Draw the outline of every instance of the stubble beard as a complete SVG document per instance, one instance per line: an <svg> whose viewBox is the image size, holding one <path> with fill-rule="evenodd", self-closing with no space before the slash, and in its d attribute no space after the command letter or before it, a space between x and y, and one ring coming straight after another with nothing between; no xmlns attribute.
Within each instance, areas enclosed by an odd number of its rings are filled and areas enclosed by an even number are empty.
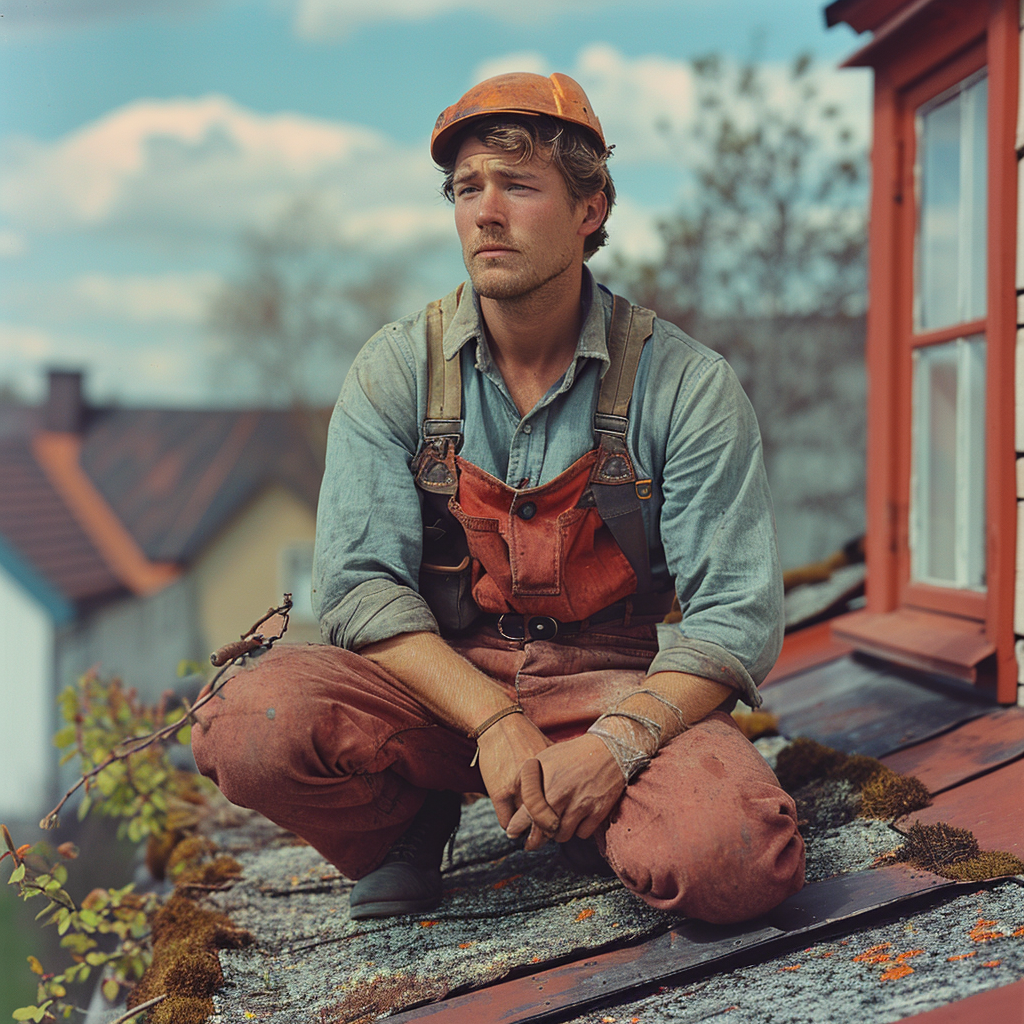
<svg viewBox="0 0 1024 1024"><path fill-rule="evenodd" d="M479 296L498 301L515 301L529 298L571 268L573 263L571 254L566 253L551 267L538 269L528 262L524 267L516 268L502 265L506 257L490 258L485 261L465 253L464 262L475 290ZM514 253L508 260L521 258L521 253ZM499 271L495 275L488 272L494 270Z"/></svg>

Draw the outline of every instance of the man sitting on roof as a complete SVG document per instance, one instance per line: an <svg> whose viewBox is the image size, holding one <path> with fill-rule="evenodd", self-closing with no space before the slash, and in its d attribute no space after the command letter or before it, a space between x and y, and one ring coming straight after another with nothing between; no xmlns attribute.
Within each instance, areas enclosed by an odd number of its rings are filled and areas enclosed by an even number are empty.
<svg viewBox="0 0 1024 1024"><path fill-rule="evenodd" d="M780 651L782 589L771 506L754 414L726 361L673 327L597 286L583 261L602 244L614 194L603 131L580 85L563 75L508 74L480 83L438 117L430 151L443 170L471 283L377 333L361 351L344 385L331 424L317 529L313 595L328 646L274 647L203 709L192 738L197 763L234 802L254 808L307 840L351 879L352 918L423 912L440 901L442 852L459 819L460 793L487 791L502 828L533 850L554 839L575 867L604 869L650 905L715 922L741 921L765 912L802 887L805 860L793 802L727 713L738 698L758 706L757 687ZM661 623L676 593L683 613L681 623Z"/></svg>

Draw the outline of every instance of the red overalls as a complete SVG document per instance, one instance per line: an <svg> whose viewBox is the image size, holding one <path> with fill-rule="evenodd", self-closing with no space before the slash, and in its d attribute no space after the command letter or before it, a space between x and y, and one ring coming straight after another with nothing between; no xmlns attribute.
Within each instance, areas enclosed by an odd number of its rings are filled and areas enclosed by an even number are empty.
<svg viewBox="0 0 1024 1024"><path fill-rule="evenodd" d="M425 560L420 587L453 647L521 703L530 719L555 743L580 734L619 699L642 687L657 646L655 626L667 609L666 596L652 594L639 502L650 494L650 481L637 481L625 444L626 412L637 362L652 319L617 298L609 338L611 362L595 422L600 443L557 478L538 488L515 490L457 456L461 385L437 366L442 314L440 303L428 306L428 345L434 347L424 442L413 468L424 495ZM378 666L353 652L324 645L278 645L236 676L198 715L192 743L197 764L234 803L254 808L307 840L351 879L373 870L415 815L428 789L481 792L484 784L472 761L476 744L444 726ZM797 831L795 805L728 714L718 711L669 742L628 788L597 837L600 850L626 886L651 905L714 922L746 920L772 908L803 885L803 844ZM628 346L631 323L640 342Z"/></svg>

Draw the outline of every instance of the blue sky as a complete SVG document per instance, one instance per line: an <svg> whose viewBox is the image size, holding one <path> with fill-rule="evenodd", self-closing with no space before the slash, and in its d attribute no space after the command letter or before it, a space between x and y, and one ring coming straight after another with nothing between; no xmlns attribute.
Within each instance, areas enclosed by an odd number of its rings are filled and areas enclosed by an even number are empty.
<svg viewBox="0 0 1024 1024"><path fill-rule="evenodd" d="M801 49L817 54L821 88L843 105L867 137L868 85L865 73L830 70L859 44L846 26L825 30L821 4L808 0L636 0L628 4L588 0L529 0L493 5L452 0L0 0L0 380L38 396L46 364L86 368L92 397L134 403L258 402L252 382L215 383L206 308L222 279L237 269L241 233L272 223L298 197L314 195L333 231L369 260L416 252L416 268L406 301L417 303L458 280L460 267L448 210L436 194L437 177L425 149L436 114L482 76L504 70L566 71L584 84L617 152L612 163L622 202L610 225L612 246L632 255L653 251L653 220L677 204L686 177L678 153L668 153L653 126L660 117L686 123L690 57L713 50L740 59L758 42L760 58L777 71Z"/></svg>

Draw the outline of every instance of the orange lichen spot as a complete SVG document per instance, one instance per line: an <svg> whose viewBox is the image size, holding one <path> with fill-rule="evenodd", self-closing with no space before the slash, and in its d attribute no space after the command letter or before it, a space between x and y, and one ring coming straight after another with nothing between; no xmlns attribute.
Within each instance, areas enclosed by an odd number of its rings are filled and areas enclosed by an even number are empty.
<svg viewBox="0 0 1024 1024"><path fill-rule="evenodd" d="M427 928L432 927L438 924L440 922L437 920L424 920L419 922L420 928Z"/></svg>
<svg viewBox="0 0 1024 1024"><path fill-rule="evenodd" d="M471 941L459 943L457 948L464 949L471 948L476 942Z"/></svg>
<svg viewBox="0 0 1024 1024"><path fill-rule="evenodd" d="M1015 930L1012 934L1013 937L1020 937L1024 936L1024 926Z"/></svg>
<svg viewBox="0 0 1024 1024"><path fill-rule="evenodd" d="M828 958L834 955L834 951L826 951L820 954L822 958Z"/></svg>
<svg viewBox="0 0 1024 1024"><path fill-rule="evenodd" d="M591 908L585 908L575 918L576 922L581 922L588 919L594 915L594 910Z"/></svg>
<svg viewBox="0 0 1024 1024"><path fill-rule="evenodd" d="M883 981L897 980L915 972L914 969L905 964L897 963L884 971L879 978Z"/></svg>
<svg viewBox="0 0 1024 1024"><path fill-rule="evenodd" d="M1002 963L1002 959L998 959L985 962L983 962L982 966L989 967L997 967Z"/></svg>
<svg viewBox="0 0 1024 1024"><path fill-rule="evenodd" d="M880 963L889 961L892 958L885 951L892 947L889 942L871 947L853 958L853 962Z"/></svg>
<svg viewBox="0 0 1024 1024"><path fill-rule="evenodd" d="M951 956L947 958L947 962L955 962L975 957L977 954L976 950L968 953Z"/></svg>
<svg viewBox="0 0 1024 1024"><path fill-rule="evenodd" d="M521 878L523 874L517 874L504 879L502 879L492 885L492 889L499 890L509 885L512 882Z"/></svg>
<svg viewBox="0 0 1024 1024"><path fill-rule="evenodd" d="M895 958L896 963L901 963L923 953L924 949L914 949L916 950L911 950L898 954Z"/></svg>
<svg viewBox="0 0 1024 1024"><path fill-rule="evenodd" d="M538 956L533 956L531 960L532 963L539 963L541 958Z"/></svg>
<svg viewBox="0 0 1024 1024"><path fill-rule="evenodd" d="M791 972L799 970L801 967L800 963L779 968L778 973L787 972Z"/></svg>
<svg viewBox="0 0 1024 1024"><path fill-rule="evenodd" d="M1005 933L1001 931L996 931L991 927L998 923L994 920L979 919L977 923L969 933L970 938L977 943L983 943L1000 938L1005 937Z"/></svg>

